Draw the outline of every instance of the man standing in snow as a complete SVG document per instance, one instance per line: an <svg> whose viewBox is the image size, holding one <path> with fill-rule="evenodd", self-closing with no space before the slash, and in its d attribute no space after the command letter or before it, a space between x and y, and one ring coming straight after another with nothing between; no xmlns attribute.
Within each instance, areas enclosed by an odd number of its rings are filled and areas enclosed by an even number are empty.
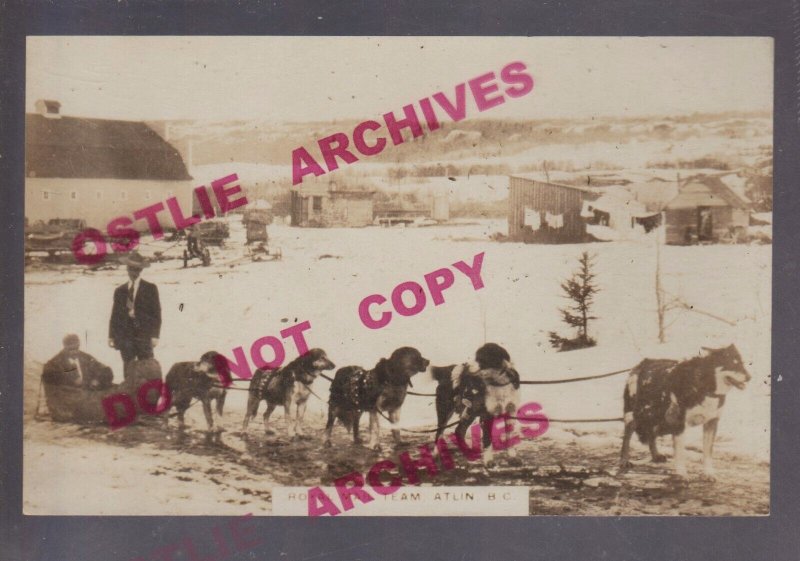
<svg viewBox="0 0 800 561"><path fill-rule="evenodd" d="M161 324L161 309L157 286L140 278L143 269L149 266L149 262L137 252L133 252L122 261L127 267L129 280L115 289L109 329L109 346L119 350L127 370L128 363L132 361L153 358L153 349L158 343Z"/></svg>

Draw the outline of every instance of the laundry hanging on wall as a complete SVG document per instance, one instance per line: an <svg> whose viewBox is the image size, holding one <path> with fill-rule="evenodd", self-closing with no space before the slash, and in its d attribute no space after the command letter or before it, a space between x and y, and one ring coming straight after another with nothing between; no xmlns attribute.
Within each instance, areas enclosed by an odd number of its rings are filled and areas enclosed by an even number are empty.
<svg viewBox="0 0 800 561"><path fill-rule="evenodd" d="M551 228L558 229L564 226L563 214L552 214L547 212L545 217L547 225Z"/></svg>
<svg viewBox="0 0 800 561"><path fill-rule="evenodd" d="M524 225L530 227L534 231L538 230L541 226L541 215L540 211L532 209L526 208L524 210Z"/></svg>

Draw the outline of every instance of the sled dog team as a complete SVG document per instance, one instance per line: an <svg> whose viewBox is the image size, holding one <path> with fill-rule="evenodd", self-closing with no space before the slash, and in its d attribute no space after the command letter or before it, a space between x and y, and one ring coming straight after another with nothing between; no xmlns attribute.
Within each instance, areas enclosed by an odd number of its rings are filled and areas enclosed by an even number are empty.
<svg viewBox="0 0 800 561"><path fill-rule="evenodd" d="M400 412L415 375L429 370L436 382L437 439L441 436L453 414L457 416L455 433L462 437L477 418L482 424L484 441L491 437L488 430L494 417L502 415L514 416L519 402L520 375L513 366L509 353L500 345L489 343L477 349L474 361L446 366L434 366L414 347L401 347L369 369L359 366L347 366L337 369L330 386L324 445L330 447L332 432L337 419L351 432L355 443L361 443L358 423L365 412L369 417L368 447L379 449L380 415L394 425L400 420ZM701 355L684 361L645 359L630 371L624 390L624 433L620 461L620 471L630 468L630 440L634 433L650 448L652 462L663 462L667 459L657 451L656 440L661 435L673 435L675 474L686 476L684 435L687 428L703 426L703 474L713 479L712 453L717 427L727 393L732 388L743 389L751 378L736 347L731 345L719 349L703 348ZM257 413L261 401L266 401L267 408L263 416L265 430L270 434L269 418L279 405L284 408L288 434L290 438L303 437L303 418L315 378L336 366L322 349L315 348L282 367L271 371L258 370L250 381L247 407L242 428L244 432ZM176 363L165 377L182 428L184 413L193 399L201 400L210 430L214 430L210 402L216 399L217 411L221 416L226 393L214 375L216 353L208 352L196 363ZM400 430L392 428L394 442L401 444Z"/></svg>

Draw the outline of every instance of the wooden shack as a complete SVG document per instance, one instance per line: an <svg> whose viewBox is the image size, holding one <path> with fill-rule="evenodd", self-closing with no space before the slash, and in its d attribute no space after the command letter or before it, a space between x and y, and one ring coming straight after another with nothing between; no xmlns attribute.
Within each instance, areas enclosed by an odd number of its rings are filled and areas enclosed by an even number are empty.
<svg viewBox="0 0 800 561"><path fill-rule="evenodd" d="M580 186L562 185L519 176L510 176L509 181L508 226L509 236L513 239L530 243L580 243L588 240L585 220L580 216L584 200L594 200L598 195L592 190Z"/></svg>
<svg viewBox="0 0 800 561"><path fill-rule="evenodd" d="M324 188L320 188L313 184L308 186L304 185L291 191L291 218L292 226L309 227L361 227L373 224L373 205L374 191L368 190L349 190L339 189L332 183Z"/></svg>
<svg viewBox="0 0 800 561"><path fill-rule="evenodd" d="M677 196L667 203L664 208L664 219L666 226L666 243L679 245L698 243L714 243L727 240L736 240L749 226L750 204L732 190L717 176L697 176L681 182Z"/></svg>

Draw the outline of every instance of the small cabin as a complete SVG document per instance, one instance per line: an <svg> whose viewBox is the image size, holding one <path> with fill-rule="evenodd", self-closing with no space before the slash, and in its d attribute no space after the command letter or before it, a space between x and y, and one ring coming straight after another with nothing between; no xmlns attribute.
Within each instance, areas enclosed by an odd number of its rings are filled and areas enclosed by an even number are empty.
<svg viewBox="0 0 800 561"><path fill-rule="evenodd" d="M303 185L299 188L293 188L291 192L291 220L292 226L308 227L361 227L373 224L373 205L374 191L368 190L351 190L337 189L334 182L323 188L319 188L315 184Z"/></svg>
<svg viewBox="0 0 800 561"><path fill-rule="evenodd" d="M696 243L714 243L727 238L734 238L746 230L749 224L750 203L732 190L718 176L698 176L681 182L676 196L664 206L664 220L666 227L666 243L676 245L686 245Z"/></svg>

